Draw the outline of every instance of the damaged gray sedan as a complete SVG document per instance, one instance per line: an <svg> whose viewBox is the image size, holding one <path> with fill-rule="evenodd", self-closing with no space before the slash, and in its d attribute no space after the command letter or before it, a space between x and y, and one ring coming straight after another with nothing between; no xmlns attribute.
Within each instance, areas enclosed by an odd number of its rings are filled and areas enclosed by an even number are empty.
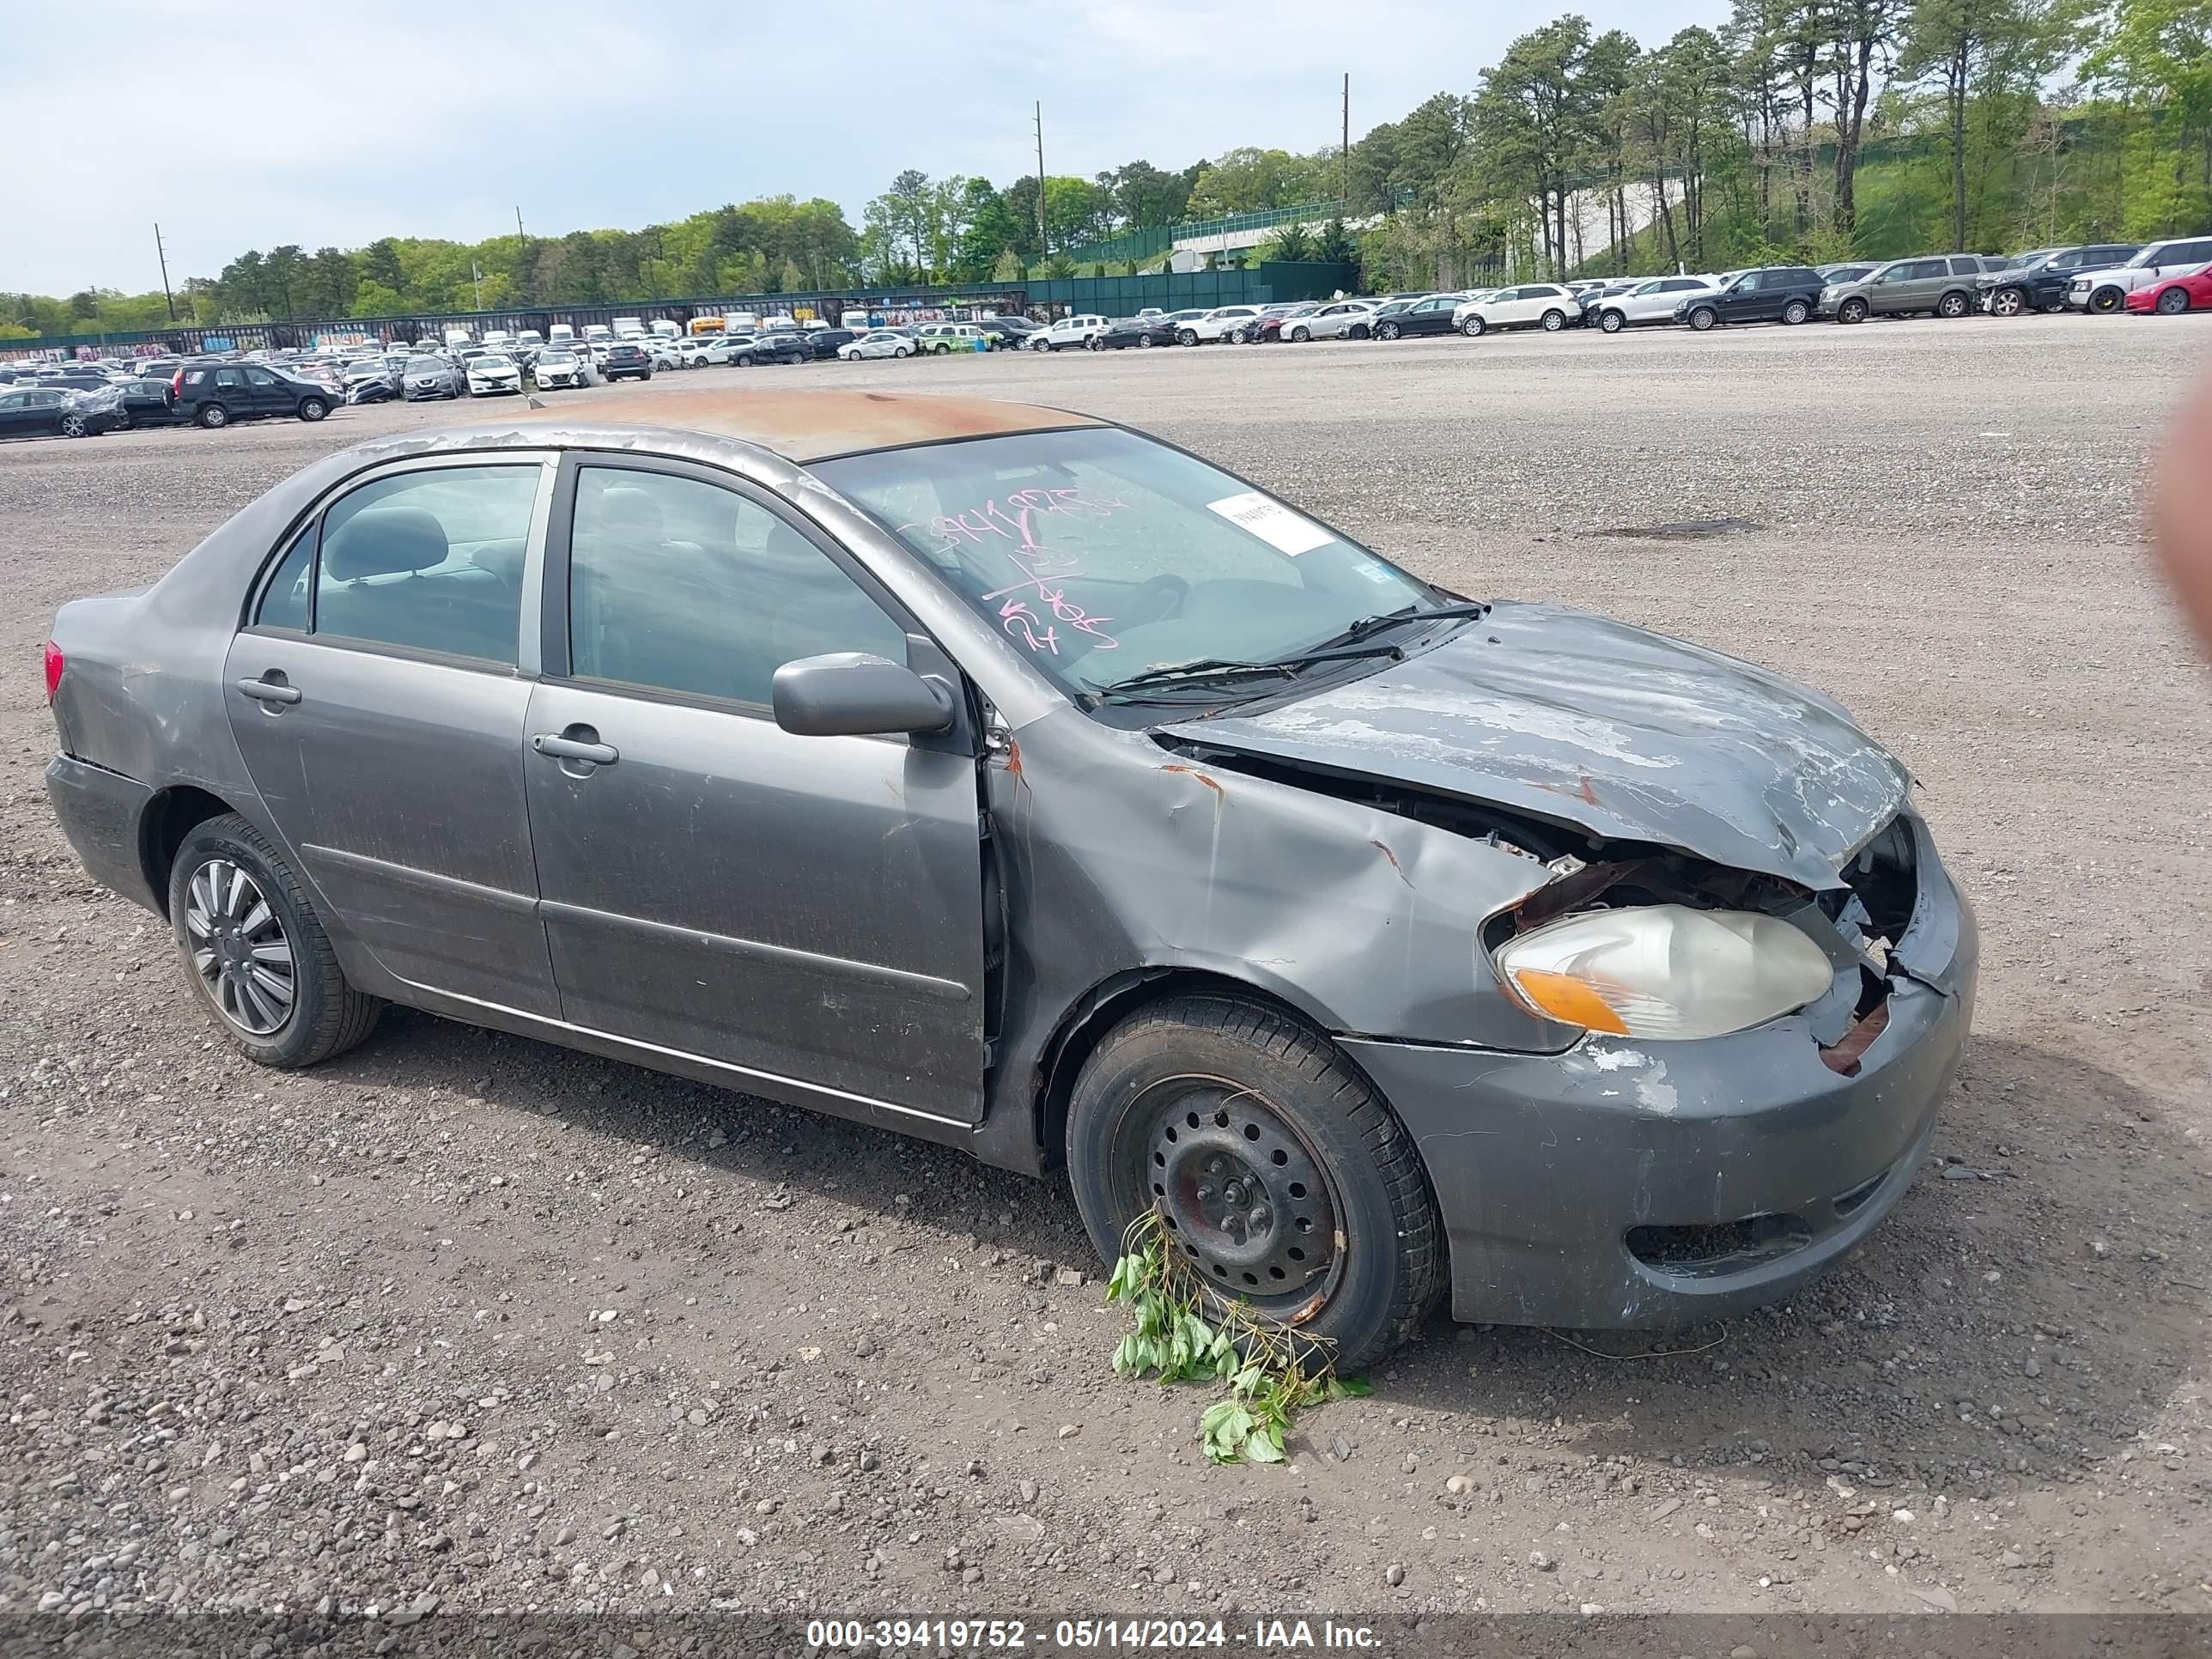
<svg viewBox="0 0 2212 1659"><path fill-rule="evenodd" d="M60 751L47 771L54 807L89 872L169 920L189 981L230 1042L264 1065L303 1066L360 1042L390 1001L906 1132L1032 1173L1062 1165L1101 1255L1149 1207L1217 1291L1367 1364L1408 1335L1442 1297L1459 1319L1583 1327L1679 1325L1778 1297L1867 1236L1912 1180L1972 1018L1977 936L1893 760L1831 702L1746 664L1583 613L1449 594L1201 459L1115 425L1043 407L867 392L672 392L374 442L321 459L236 515L150 588L65 605L46 665Z"/></svg>

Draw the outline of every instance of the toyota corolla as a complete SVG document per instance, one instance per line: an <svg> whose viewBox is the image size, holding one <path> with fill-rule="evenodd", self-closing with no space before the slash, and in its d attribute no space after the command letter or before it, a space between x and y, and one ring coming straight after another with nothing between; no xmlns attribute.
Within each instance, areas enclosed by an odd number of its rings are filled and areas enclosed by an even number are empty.
<svg viewBox="0 0 2212 1659"><path fill-rule="evenodd" d="M70 603L56 617L46 670L59 749L47 772L54 808L90 872L167 919L183 971L227 1040L263 1065L300 1067L360 1043L391 1001L926 1137L1032 1173L1061 1167L1102 1255L1150 1207L1216 1291L1366 1364L1407 1336L1441 1297L1460 1319L1586 1327L1679 1325L1778 1297L1863 1239L1912 1181L1972 1018L1977 934L1895 760L1830 701L1756 666L1589 614L1449 592L1194 454L1109 422L1038 406L862 392L678 392L386 440L321 459L238 514L148 589Z"/></svg>

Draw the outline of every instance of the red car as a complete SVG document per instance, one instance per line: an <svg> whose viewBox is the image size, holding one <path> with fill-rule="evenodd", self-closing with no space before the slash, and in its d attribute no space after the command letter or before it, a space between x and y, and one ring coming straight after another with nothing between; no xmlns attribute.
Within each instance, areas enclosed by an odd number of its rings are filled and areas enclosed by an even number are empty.
<svg viewBox="0 0 2212 1659"><path fill-rule="evenodd" d="M1311 314L1319 309L1318 302L1305 302L1291 307L1282 311L1264 314L1256 328L1252 331L1250 337L1256 342L1273 343L1281 341L1283 327L1292 319Z"/></svg>
<svg viewBox="0 0 2212 1659"><path fill-rule="evenodd" d="M2196 308L2212 307L2212 275L2198 273L2154 283L2129 293L2125 297L2125 309L2131 313L2178 315Z"/></svg>

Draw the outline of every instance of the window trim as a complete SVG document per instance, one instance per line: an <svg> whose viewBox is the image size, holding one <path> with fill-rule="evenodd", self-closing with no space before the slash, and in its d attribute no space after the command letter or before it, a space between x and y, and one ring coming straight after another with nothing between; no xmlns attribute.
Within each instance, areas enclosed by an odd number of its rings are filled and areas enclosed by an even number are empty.
<svg viewBox="0 0 2212 1659"><path fill-rule="evenodd" d="M245 594L234 633L288 639L335 650L346 650L454 668L501 678L537 678L533 599L544 557L544 535L559 451L532 449L463 451L415 457L366 468L333 483L289 523L264 558ZM493 466L535 466L539 470L521 572L515 659L513 665L423 648L316 632L323 526L327 508L358 489L401 474ZM312 526L315 538L310 585L309 632L262 624L257 620L267 588L301 533Z"/></svg>
<svg viewBox="0 0 2212 1659"><path fill-rule="evenodd" d="M928 629L851 551L769 489L724 468L673 457L592 449L564 452L551 498L540 576L538 678L575 689L775 722L773 708L768 704L575 673L571 659L569 599L574 520L579 477L586 467L663 474L726 490L768 513L805 539L866 597L908 641L908 666L914 669L917 641L964 683L965 674ZM966 718L959 715L951 732L934 739L912 739L920 746L938 747L957 734L964 740ZM915 672L942 672L933 666Z"/></svg>

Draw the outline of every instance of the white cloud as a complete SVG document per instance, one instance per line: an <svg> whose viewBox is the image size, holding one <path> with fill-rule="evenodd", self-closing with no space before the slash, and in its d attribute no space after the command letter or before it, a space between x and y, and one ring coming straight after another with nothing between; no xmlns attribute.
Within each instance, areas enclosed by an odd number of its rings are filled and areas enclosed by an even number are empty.
<svg viewBox="0 0 2212 1659"><path fill-rule="evenodd" d="M101 38L143 49L87 52L84 13L19 9L9 24L11 71L0 97L9 153L0 172L0 289L63 294L91 283L141 292L158 284L151 225L161 222L173 279L213 274L246 247L358 246L382 234L477 239L511 228L518 204L532 234L651 222L767 193L830 197L854 217L901 167L988 175L1001 184L1035 169L1032 100L1043 100L1048 169L1085 176L1140 157L1168 168L1246 143L1310 150L1337 138L1341 75L1351 72L1353 137L1442 90L1468 91L1512 35L1546 19L1449 0L1381 0L1348 13L1340 0L1279 0L1261 11L1227 0L1102 0L1086 8L951 0L920 12L907 0L844 0L787 23L657 0L613 8L566 0L526 5L403 0L341 9L244 0L211 8L179 0L107 0L94 9ZM1578 6L1597 29L1620 26L1651 45L1687 23L1719 21L1721 0L1607 0Z"/></svg>

